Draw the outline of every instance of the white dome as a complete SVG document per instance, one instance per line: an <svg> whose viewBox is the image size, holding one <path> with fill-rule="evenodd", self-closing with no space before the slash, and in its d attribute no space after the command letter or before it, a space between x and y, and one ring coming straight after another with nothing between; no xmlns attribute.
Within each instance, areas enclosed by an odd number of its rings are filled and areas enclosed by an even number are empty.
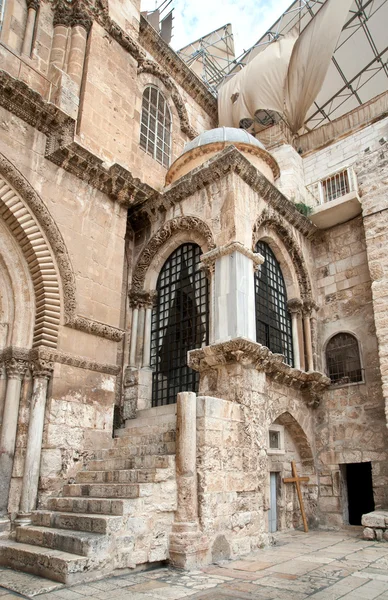
<svg viewBox="0 0 388 600"><path fill-rule="evenodd" d="M183 154L195 148L213 143L221 142L240 143L248 144L264 150L265 148L263 144L253 136L245 130L240 128L224 127L220 127L211 130L205 131L198 136L193 140L186 144L182 153Z"/></svg>

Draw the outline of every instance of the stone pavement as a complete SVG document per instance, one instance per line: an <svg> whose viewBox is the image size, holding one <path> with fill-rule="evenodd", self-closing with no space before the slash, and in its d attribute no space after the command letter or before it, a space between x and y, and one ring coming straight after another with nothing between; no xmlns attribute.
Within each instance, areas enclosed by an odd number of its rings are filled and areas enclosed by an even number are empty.
<svg viewBox="0 0 388 600"><path fill-rule="evenodd" d="M388 543L362 540L358 531L325 532L315 531L308 534L297 532L277 533L275 545L258 551L241 560L227 561L199 570L189 572L177 571L167 567L108 578L87 584L68 587L4 569L0 569L0 583L22 593L16 594L0 586L0 600L34 597L38 600L85 600L89 598L96 600L177 600L190 597L190 600L302 600L306 598L317 600L388 600ZM42 582L48 584L42 588Z"/></svg>

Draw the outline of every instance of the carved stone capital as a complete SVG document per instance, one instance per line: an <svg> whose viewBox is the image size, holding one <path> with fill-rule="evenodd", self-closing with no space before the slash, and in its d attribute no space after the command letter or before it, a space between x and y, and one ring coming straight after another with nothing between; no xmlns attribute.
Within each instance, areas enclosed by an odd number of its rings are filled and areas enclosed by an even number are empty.
<svg viewBox="0 0 388 600"><path fill-rule="evenodd" d="M5 365L8 379L24 380L23 379L26 371L28 367L28 361L12 357L5 361Z"/></svg>
<svg viewBox="0 0 388 600"><path fill-rule="evenodd" d="M30 363L30 367L33 374L34 378L50 379L54 369L54 362L43 356L38 356Z"/></svg>
<svg viewBox="0 0 388 600"><path fill-rule="evenodd" d="M295 314L300 315L302 312L303 303L302 302L299 298L293 298L289 300L288 299L287 306L288 310L291 314Z"/></svg>
<svg viewBox="0 0 388 600"><path fill-rule="evenodd" d="M72 8L71 3L66 0L57 0L54 5L54 9L53 24L54 27L60 25L67 27L71 26Z"/></svg>
<svg viewBox="0 0 388 600"><path fill-rule="evenodd" d="M84 28L88 32L89 32L93 22L93 15L89 7L85 3L81 2L77 2L74 6L71 17L70 22L71 26L80 26Z"/></svg>
<svg viewBox="0 0 388 600"><path fill-rule="evenodd" d="M319 309L319 307L312 298L308 298L303 301L303 302L302 310L303 316L310 317L312 316L313 312L314 311Z"/></svg>
<svg viewBox="0 0 388 600"><path fill-rule="evenodd" d="M30 8L35 10L36 11L37 11L40 5L40 0L27 0L27 8L30 9Z"/></svg>
<svg viewBox="0 0 388 600"><path fill-rule="evenodd" d="M238 241L233 241L226 245L218 247L202 255L201 260L201 264L202 268L208 268L214 265L217 260L223 256L229 255L235 252L239 252L250 259L251 259L255 270L264 262L264 258L259 254L253 252Z"/></svg>
<svg viewBox="0 0 388 600"><path fill-rule="evenodd" d="M131 290L128 295L129 295L130 304L132 309L137 308L143 308L147 309L152 308L154 303L154 299L157 293L156 289L153 291L137 290Z"/></svg>

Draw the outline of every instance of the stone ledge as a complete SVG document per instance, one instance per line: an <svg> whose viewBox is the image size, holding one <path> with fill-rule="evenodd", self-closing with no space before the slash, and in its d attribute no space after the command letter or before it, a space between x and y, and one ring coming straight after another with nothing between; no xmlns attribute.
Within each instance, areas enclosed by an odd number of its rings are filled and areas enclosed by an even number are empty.
<svg viewBox="0 0 388 600"><path fill-rule="evenodd" d="M330 386L330 379L322 373L314 371L306 372L292 367L284 362L284 355L272 353L268 348L246 338L240 337L188 352L188 366L197 371L201 372L229 364L238 363L245 368L252 368L258 371L264 372L275 381L305 392L309 395L308 406L315 407L319 406L321 394Z"/></svg>

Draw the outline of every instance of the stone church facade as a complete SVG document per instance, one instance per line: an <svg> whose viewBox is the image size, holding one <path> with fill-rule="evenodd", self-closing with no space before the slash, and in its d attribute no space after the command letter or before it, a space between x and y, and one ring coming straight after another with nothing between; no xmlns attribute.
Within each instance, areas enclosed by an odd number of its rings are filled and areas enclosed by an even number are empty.
<svg viewBox="0 0 388 600"><path fill-rule="evenodd" d="M295 487L284 482L294 460L299 474L310 479L301 486L309 527L337 527L359 523L361 513L388 505L387 420L388 410L387 231L388 95L384 94L326 126L295 138L281 123L254 138L244 131L217 127L217 100L140 14L139 2L4 0L0 38L0 271L1 283L0 472L0 563L67 583L89 580L115 570L168 560L181 567L243 555L269 542L274 532L302 525Z"/></svg>

